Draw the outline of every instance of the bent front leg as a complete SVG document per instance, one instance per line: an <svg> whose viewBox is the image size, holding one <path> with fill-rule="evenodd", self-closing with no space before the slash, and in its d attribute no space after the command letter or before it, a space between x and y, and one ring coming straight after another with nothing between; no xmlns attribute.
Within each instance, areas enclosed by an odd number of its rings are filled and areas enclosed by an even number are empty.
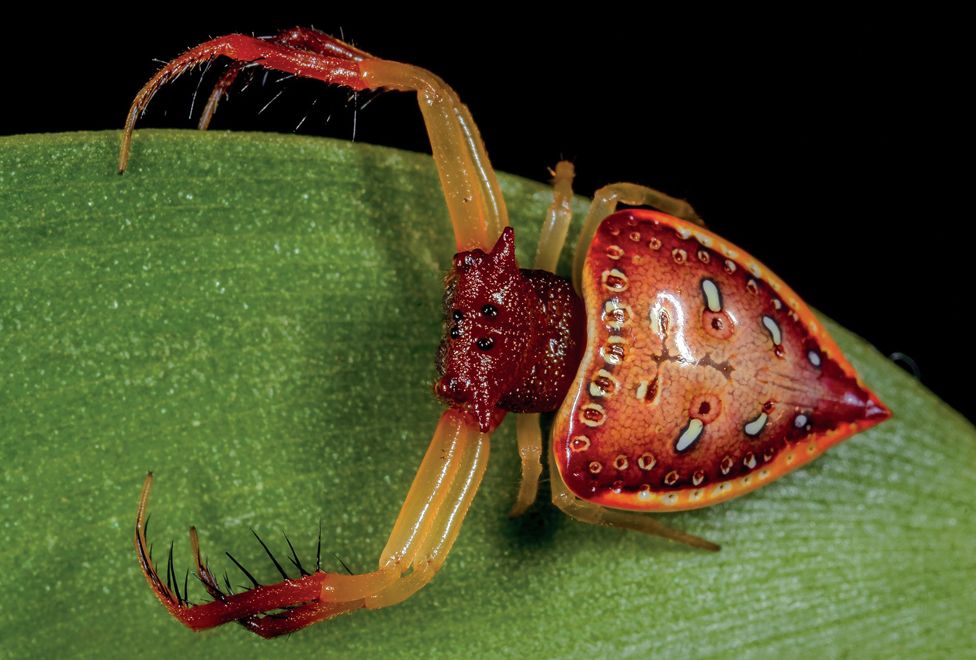
<svg viewBox="0 0 976 660"><path fill-rule="evenodd" d="M263 39L237 34L216 38L189 50L162 67L137 94L130 108L123 133L119 159L119 173L126 169L131 147L132 133L135 123L159 88L194 67L219 57L229 57L237 68L252 63L271 69L346 87L355 91L370 89L387 89L415 92L424 119L455 234L458 252L479 248L488 252L509 222L501 191L473 119L454 91L435 75L421 68L373 57L323 33L301 29L288 36ZM229 87L236 75L229 72L216 86L217 97ZM215 106L208 102L205 114L213 112Z"/></svg>
<svg viewBox="0 0 976 660"><path fill-rule="evenodd" d="M161 578L146 537L148 500L153 476L147 475L138 507L134 540L140 564L147 581L157 597L173 616L191 629L200 630L235 621L261 636L270 637L298 630L310 624L361 608L375 609L400 602L427 584L445 561L482 479L489 456L489 436L465 421L463 414L449 409L443 415L397 519L376 571L353 575L320 571L307 572L295 556L293 561L301 576L289 578L280 563L267 551L283 579L275 584L262 585L244 570L254 587L247 592L234 594L223 590L201 558L196 531L190 528L197 576L215 601L194 605L187 598L185 581L182 593L170 558L165 580Z"/></svg>

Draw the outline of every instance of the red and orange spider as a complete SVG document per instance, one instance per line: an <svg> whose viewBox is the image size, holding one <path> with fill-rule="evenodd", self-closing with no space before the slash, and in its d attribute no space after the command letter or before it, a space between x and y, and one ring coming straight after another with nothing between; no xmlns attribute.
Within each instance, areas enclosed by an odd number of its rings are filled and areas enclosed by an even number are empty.
<svg viewBox="0 0 976 660"><path fill-rule="evenodd" d="M790 288L750 255L707 230L689 204L637 184L613 184L596 191L576 248L572 283L553 274L571 219L573 166L563 161L554 170L554 198L545 220L533 269L519 268L504 201L477 129L466 107L443 81L423 69L378 58L315 30L295 28L266 39L231 34L200 44L163 67L134 98L125 128L118 169L126 170L134 124L158 88L196 65L224 55L233 63L214 88L200 122L203 129L244 66L252 64L357 90L387 89L417 93L454 230L457 249L444 297L445 333L437 359L440 376L434 391L447 405L374 572L354 575L304 570L294 580L278 565L283 580L238 594L225 593L201 559L196 531L190 530L197 574L214 601L191 606L177 588L162 580L149 556L145 525L152 474L146 478L136 516L135 543L142 570L158 598L177 619L196 630L236 621L263 637L276 636L359 608L375 609L402 602L429 582L445 561L486 469L491 434L509 412L515 413L523 476L512 514L524 512L537 496L543 448L538 414L556 411L549 451L553 503L579 521L643 531L712 551L718 545L666 526L645 512L677 511L716 504L751 491L816 458L832 445L889 417L889 410L867 389L813 314ZM619 203L658 209L615 211Z"/></svg>

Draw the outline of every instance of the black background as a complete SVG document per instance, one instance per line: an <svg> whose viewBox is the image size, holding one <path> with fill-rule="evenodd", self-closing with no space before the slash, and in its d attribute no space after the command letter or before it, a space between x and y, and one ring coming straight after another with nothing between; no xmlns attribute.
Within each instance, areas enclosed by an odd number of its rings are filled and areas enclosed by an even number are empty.
<svg viewBox="0 0 976 660"><path fill-rule="evenodd" d="M134 94L163 61L208 38L235 31L264 35L294 25L310 25L345 38L378 56L418 64L442 76L471 108L496 168L541 181L559 158L572 159L577 169L576 192L587 195L609 181L644 183L691 201L712 229L759 257L815 307L874 343L884 354L905 353L917 363L922 381L971 419L976 419L976 398L972 393L975 324L967 318L974 307L971 190L970 111L965 96L973 81L971 66L964 64L965 24L959 16L741 13L676 15L655 10L576 13L547 4L544 17L529 19L495 5L465 5L455 13L391 15L374 7L354 13L323 8L289 15L263 10L223 12L208 6L130 5L129 14L28 16L6 40L1 132L8 134L119 128ZM313 82L258 75L218 111L213 129L292 131L303 120L298 133L339 137L356 140L421 151L429 150L415 101L406 94L348 94ZM188 117L199 74L190 74L157 96L140 126L189 127L196 123Z"/></svg>

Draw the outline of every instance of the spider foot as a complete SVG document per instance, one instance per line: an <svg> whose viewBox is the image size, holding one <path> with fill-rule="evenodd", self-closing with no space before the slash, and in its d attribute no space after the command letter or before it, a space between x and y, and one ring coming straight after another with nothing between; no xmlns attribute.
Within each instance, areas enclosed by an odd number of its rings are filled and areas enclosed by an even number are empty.
<svg viewBox="0 0 976 660"><path fill-rule="evenodd" d="M320 570L321 536L320 530L315 571L311 572L303 566L290 540L285 536L290 552L289 560L300 576L292 578L264 542L252 529L253 533L283 579L278 582L263 586L231 553L226 554L252 584L244 592L234 593L228 576L224 573L224 588L220 585L209 567L201 558L199 539L195 528L190 528L189 535L194 558L196 576L214 601L194 605L188 598L189 569L185 572L181 591L179 576L173 566L173 543L170 547L163 578L158 565L152 558L152 546L147 542L148 520L146 513L153 477L149 472L144 483L137 515L134 540L137 554L144 576L158 599L176 619L193 630L203 630L234 621L262 637L272 637L293 632L313 623L364 607L363 599L334 602L322 599L331 574Z"/></svg>

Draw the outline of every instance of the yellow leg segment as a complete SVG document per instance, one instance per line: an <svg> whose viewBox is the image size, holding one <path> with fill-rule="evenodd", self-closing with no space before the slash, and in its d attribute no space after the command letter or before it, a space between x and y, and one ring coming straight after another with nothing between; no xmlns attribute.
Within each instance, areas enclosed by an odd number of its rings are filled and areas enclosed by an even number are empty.
<svg viewBox="0 0 976 660"><path fill-rule="evenodd" d="M465 423L461 414L449 409L442 416L435 434L396 521L389 540L381 556L379 569L370 573L355 575L330 574L323 586L321 600L329 603L359 601L367 608L374 609L394 604L405 599L429 582L443 563L453 544L487 467L490 436Z"/></svg>
<svg viewBox="0 0 976 660"><path fill-rule="evenodd" d="M461 102L454 91L435 75L418 67L380 59L366 59L359 64L363 80L370 88L382 88L416 92L431 142L432 150L456 235L458 251L480 248L489 251L508 223L506 206L478 130L467 107Z"/></svg>
<svg viewBox="0 0 976 660"><path fill-rule="evenodd" d="M623 528L661 537L702 549L712 551L720 551L720 546L702 538L668 527L649 514L611 509L577 498L563 482L557 468L552 451L549 452L549 463L553 503L566 514L582 522L610 527Z"/></svg>
<svg viewBox="0 0 976 660"><path fill-rule="evenodd" d="M595 194L576 245L573 267L573 281L575 289L580 292L580 279L587 249L601 221L615 211L618 204L622 203L634 206L650 206L670 215L704 226L704 223L688 202L674 198L656 190L641 185L626 183L617 183L600 188Z"/></svg>
<svg viewBox="0 0 976 660"><path fill-rule="evenodd" d="M514 517L522 515L535 502L538 492L538 485L542 467L541 460L543 448L542 437L540 425L540 415L536 413L516 415L516 423L518 448L521 461L521 477L518 495L509 516Z"/></svg>
<svg viewBox="0 0 976 660"><path fill-rule="evenodd" d="M553 201L549 207L541 231L533 268L555 272L559 256L562 251L572 219L572 210L574 167L569 161L560 161L551 172L553 176ZM517 440L521 463L521 477L518 495L509 515L515 517L522 515L537 498L543 447L539 414L532 413L516 415Z"/></svg>
<svg viewBox="0 0 976 660"><path fill-rule="evenodd" d="M410 567L413 571L388 587L366 599L365 604L367 608L376 609L401 602L427 584L443 564L457 537L464 519L485 472L489 455L489 436L469 427L464 427L465 434L458 474L451 485L442 505L436 513L435 522L422 545L411 559Z"/></svg>
<svg viewBox="0 0 976 660"><path fill-rule="evenodd" d="M572 218L572 201L573 197L572 184L574 176L574 167L570 162L561 160L551 172L553 176L553 201L547 210L546 217L540 232L540 236L533 268L555 272L559 257L562 251Z"/></svg>

